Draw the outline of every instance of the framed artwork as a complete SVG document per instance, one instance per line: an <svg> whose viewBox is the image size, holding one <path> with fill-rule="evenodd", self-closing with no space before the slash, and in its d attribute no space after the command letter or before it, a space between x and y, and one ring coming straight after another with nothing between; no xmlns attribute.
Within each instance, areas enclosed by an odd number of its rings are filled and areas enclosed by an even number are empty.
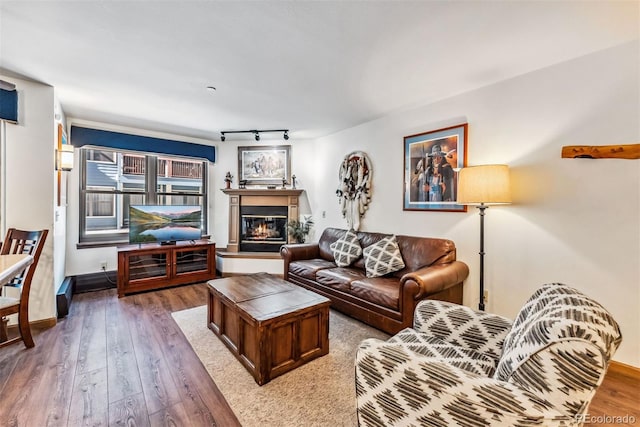
<svg viewBox="0 0 640 427"><path fill-rule="evenodd" d="M467 123L459 125L404 137L404 177L403 210L466 212L466 205L456 204L458 173L460 169L466 166L467 128Z"/></svg>
<svg viewBox="0 0 640 427"><path fill-rule="evenodd" d="M238 176L239 181L245 181L249 185L282 185L284 179L289 183L291 179L291 169L290 146L248 146L238 147Z"/></svg>

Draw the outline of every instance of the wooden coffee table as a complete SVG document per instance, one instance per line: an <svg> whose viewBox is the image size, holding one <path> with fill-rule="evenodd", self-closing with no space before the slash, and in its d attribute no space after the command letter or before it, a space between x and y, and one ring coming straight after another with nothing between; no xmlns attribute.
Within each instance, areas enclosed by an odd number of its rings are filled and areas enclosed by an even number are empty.
<svg viewBox="0 0 640 427"><path fill-rule="evenodd" d="M237 276L209 281L208 326L222 341L251 374L259 385L263 385L272 379L321 356L328 354L329 348L329 312L330 300L320 295L292 284L266 273L258 273L244 276Z"/></svg>

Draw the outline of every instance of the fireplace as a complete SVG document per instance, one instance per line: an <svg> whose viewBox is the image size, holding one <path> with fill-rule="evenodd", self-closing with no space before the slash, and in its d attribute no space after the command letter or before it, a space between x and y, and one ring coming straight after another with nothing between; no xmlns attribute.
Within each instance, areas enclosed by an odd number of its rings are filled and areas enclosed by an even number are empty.
<svg viewBox="0 0 640 427"><path fill-rule="evenodd" d="M226 252L236 253L267 252L263 255L278 254L281 245L289 242L289 238L286 225L289 220L298 220L298 212L299 196L305 190L299 189L267 189L255 188L253 189L221 189L229 198L229 237Z"/></svg>
<svg viewBox="0 0 640 427"><path fill-rule="evenodd" d="M287 243L287 222L288 208L285 206L242 206L240 210L240 251L265 252L279 252L280 246Z"/></svg>

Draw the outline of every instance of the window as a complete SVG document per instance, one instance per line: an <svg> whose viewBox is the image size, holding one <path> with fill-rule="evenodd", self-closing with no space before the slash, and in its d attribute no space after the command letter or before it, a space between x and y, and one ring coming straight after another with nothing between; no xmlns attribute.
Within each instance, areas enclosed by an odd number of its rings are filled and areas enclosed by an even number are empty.
<svg viewBox="0 0 640 427"><path fill-rule="evenodd" d="M138 153L91 147L84 147L80 149L81 159L80 230L79 246L90 246L123 243L128 242L129 206L144 204L182 205L199 205L203 208L204 226L206 231L206 214L207 200L206 183L207 161L146 153Z"/></svg>

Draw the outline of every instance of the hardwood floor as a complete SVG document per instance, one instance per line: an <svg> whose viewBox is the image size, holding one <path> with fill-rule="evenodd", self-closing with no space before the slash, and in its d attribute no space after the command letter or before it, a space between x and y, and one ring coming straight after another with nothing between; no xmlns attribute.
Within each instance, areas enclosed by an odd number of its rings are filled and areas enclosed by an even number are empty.
<svg viewBox="0 0 640 427"><path fill-rule="evenodd" d="M198 284L117 298L115 289L75 295L69 315L53 328L34 332L36 347L29 350L19 343L0 350L0 425L36 427L45 426L239 426L238 421L172 318L171 312L206 304L206 285ZM597 417L627 416L636 418L630 425L640 425L640 378L638 371L613 365L593 401L589 410L594 426L625 425L617 419Z"/></svg>
<svg viewBox="0 0 640 427"><path fill-rule="evenodd" d="M206 286L201 284L134 295L118 299L115 289L75 295L69 315L53 328L35 333L36 348L28 350L20 343L0 350L0 424L11 426L200 426L239 426L237 419L171 317L171 312L206 304Z"/></svg>

